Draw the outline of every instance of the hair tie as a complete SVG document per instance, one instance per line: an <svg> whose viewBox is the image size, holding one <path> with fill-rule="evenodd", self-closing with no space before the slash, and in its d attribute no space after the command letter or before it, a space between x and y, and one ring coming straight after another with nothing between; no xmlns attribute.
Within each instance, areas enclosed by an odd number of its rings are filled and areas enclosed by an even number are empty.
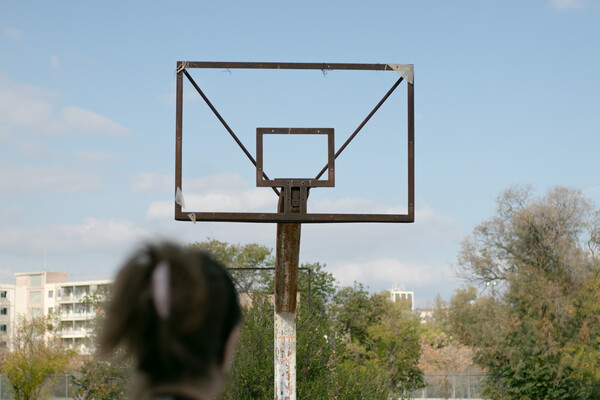
<svg viewBox="0 0 600 400"><path fill-rule="evenodd" d="M159 317L164 320L168 319L170 312L170 265L165 261L161 261L155 268L152 274L151 281L151 293L154 306Z"/></svg>

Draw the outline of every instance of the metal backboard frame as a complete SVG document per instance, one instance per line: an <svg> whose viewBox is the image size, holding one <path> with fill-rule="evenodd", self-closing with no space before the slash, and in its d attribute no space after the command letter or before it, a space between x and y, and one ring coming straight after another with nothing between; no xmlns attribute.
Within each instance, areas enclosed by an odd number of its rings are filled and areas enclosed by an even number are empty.
<svg viewBox="0 0 600 400"><path fill-rule="evenodd" d="M256 223L369 223L409 223L414 222L414 86L412 65L380 64L318 63L293 63L225 62L200 62L178 61L177 66L176 111L176 148L175 189L176 194L175 209L175 219L181 221L251 222ZM186 77L252 163L258 169L258 163L238 138L189 73L187 69L276 69L333 71L338 70L404 72L390 89L339 149L335 153L332 159L311 182L333 182L333 162L353 139L387 99L404 80L407 84L407 150L408 154L407 177L408 187L407 212L403 214L308 213L305 206L300 212L283 208L274 213L254 212L219 212L183 211L181 202L177 200L177 192L183 192L182 181L183 103L183 77ZM257 186L271 186L280 199L286 185L271 185L271 181L265 173L257 169L257 181L268 182ZM330 173L327 180L318 180L326 172ZM281 191L274 186L282 187ZM326 186L321 184L313 186ZM257 140L259 134L257 129Z"/></svg>
<svg viewBox="0 0 600 400"><path fill-rule="evenodd" d="M335 174L334 134L334 128L257 128L256 145L256 163L257 187L332 187L336 186L334 178ZM327 170L328 172L327 179L316 179L308 177L302 178L282 178L270 179L266 178L263 172L263 154L263 135L327 135Z"/></svg>

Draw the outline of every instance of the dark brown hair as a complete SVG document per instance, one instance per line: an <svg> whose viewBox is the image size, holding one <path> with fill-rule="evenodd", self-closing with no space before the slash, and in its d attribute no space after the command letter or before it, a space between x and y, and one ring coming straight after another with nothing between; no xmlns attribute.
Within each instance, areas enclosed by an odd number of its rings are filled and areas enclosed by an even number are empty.
<svg viewBox="0 0 600 400"><path fill-rule="evenodd" d="M165 383L174 383L205 377L210 368L223 362L226 341L240 320L241 312L237 295L233 282L224 267L205 252L184 248L170 243L148 244L127 261L115 280L111 300L107 308L104 329L99 339L99 354L109 354L123 344L127 352L137 363L137 368L150 386ZM160 316L153 300L152 285L152 276L158 265L167 265L169 280L168 316Z"/></svg>

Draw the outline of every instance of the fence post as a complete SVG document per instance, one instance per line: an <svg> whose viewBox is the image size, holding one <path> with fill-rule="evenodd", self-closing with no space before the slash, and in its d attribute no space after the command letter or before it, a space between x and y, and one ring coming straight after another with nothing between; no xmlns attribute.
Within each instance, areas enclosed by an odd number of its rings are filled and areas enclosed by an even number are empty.
<svg viewBox="0 0 600 400"><path fill-rule="evenodd" d="M455 399L456 397L456 375L453 374L452 377L452 398Z"/></svg>
<svg viewBox="0 0 600 400"><path fill-rule="evenodd" d="M469 399L471 398L470 377L470 373L467 373L467 395Z"/></svg>

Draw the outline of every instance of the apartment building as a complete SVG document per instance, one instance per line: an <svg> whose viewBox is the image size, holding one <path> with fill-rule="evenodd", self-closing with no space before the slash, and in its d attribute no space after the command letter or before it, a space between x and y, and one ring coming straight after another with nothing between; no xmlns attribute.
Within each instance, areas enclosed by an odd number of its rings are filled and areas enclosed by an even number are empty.
<svg viewBox="0 0 600 400"><path fill-rule="evenodd" d="M14 299L15 295L15 285L7 284L0 284L0 347L6 346L7 342L9 339L15 317Z"/></svg>
<svg viewBox="0 0 600 400"><path fill-rule="evenodd" d="M113 281L109 280L68 281L66 273L58 272L43 271L41 272L15 273L16 284L0 284L0 331L1 341L5 346L9 339L12 329L15 325L19 316L37 317L55 314L59 321L59 335L68 346L73 347L81 345L85 346L85 342L92 332L92 321L98 311L88 300L90 295L106 293Z"/></svg>
<svg viewBox="0 0 600 400"><path fill-rule="evenodd" d="M86 340L92 332L91 322L99 311L95 305L89 302L89 296L95 294L104 294L113 281L106 280L92 280L90 281L83 281L60 283L55 286L55 306L60 319L61 328L60 335L65 342L72 346L77 346Z"/></svg>

